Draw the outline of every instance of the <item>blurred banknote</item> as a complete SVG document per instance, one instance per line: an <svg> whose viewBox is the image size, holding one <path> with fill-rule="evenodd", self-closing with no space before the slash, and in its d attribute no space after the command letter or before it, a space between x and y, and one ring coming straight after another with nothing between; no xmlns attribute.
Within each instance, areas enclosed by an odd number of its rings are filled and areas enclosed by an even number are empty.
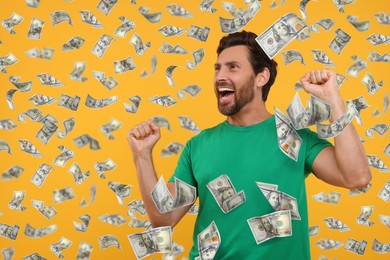
<svg viewBox="0 0 390 260"><path fill-rule="evenodd" d="M10 34L16 34L16 30L15 32L14 27L15 26L19 24L23 21L24 18L16 13L13 13L10 18L8 18L2 21L2 27L6 29Z"/></svg>
<svg viewBox="0 0 390 260"><path fill-rule="evenodd" d="M329 203L334 204L338 204L339 200L340 200L341 194L337 192L330 192L329 194L323 193L325 192L321 192L312 196L313 200L321 202Z"/></svg>
<svg viewBox="0 0 390 260"><path fill-rule="evenodd" d="M382 54L378 53L375 51L371 50L369 55L367 59L370 61L375 62L390 62L390 55L388 53Z"/></svg>
<svg viewBox="0 0 390 260"><path fill-rule="evenodd" d="M63 121L63 123L65 131L59 130L58 129L57 136L62 139L63 138L70 132L72 131L75 126L75 121L74 116Z"/></svg>
<svg viewBox="0 0 390 260"><path fill-rule="evenodd" d="M118 82L112 77L108 77L107 79L104 75L106 74L103 72L93 71L93 74L94 78L98 80L106 89L111 90L118 85Z"/></svg>
<svg viewBox="0 0 390 260"><path fill-rule="evenodd" d="M197 86L199 85L191 84L184 88L179 90L177 93L177 95L180 99L184 99L185 97L185 93L187 93L191 96L193 97L197 96L200 91L201 91L201 87Z"/></svg>
<svg viewBox="0 0 390 260"><path fill-rule="evenodd" d="M2 180L11 180L13 178L19 178L19 177L23 172L24 170L25 169L17 165L14 165L9 168L4 172L2 174Z"/></svg>
<svg viewBox="0 0 390 260"><path fill-rule="evenodd" d="M173 142L171 143L161 151L161 157L165 157L170 156L174 154L179 154L183 147L184 147L183 144L182 144L178 142Z"/></svg>
<svg viewBox="0 0 390 260"><path fill-rule="evenodd" d="M67 148L62 145L61 145L57 147L60 149L61 153L54 159L53 164L63 167L65 166L66 162L70 159L74 157L74 152Z"/></svg>
<svg viewBox="0 0 390 260"><path fill-rule="evenodd" d="M118 36L119 37L125 38L130 30L134 29L136 25L134 22L127 18L123 16L121 16L118 18L122 21L122 25L121 25L115 29L114 35Z"/></svg>
<svg viewBox="0 0 390 260"><path fill-rule="evenodd" d="M10 247L4 248L2 249L1 252L3 256L3 259L5 260L12 260L13 257L15 252L14 251L14 247L12 246L8 246Z"/></svg>
<svg viewBox="0 0 390 260"><path fill-rule="evenodd" d="M323 250L336 249L340 248L343 244L342 242L336 241L331 239L323 238L316 242L316 244L319 248Z"/></svg>
<svg viewBox="0 0 390 260"><path fill-rule="evenodd" d="M50 15L50 19L52 23L53 27L54 26L62 22L67 22L71 25L73 25L70 17L68 13L64 11L60 10L59 11L51 12Z"/></svg>
<svg viewBox="0 0 390 260"><path fill-rule="evenodd" d="M35 94L29 99L34 105L39 106L46 104L50 104L56 101L57 99L52 97L40 94Z"/></svg>
<svg viewBox="0 0 390 260"><path fill-rule="evenodd" d="M384 123L379 123L371 127L366 130L365 134L367 137L374 138L374 134L373 133L375 132L379 134L381 136L385 135L386 132L390 129L390 125L388 125Z"/></svg>
<svg viewBox="0 0 390 260"><path fill-rule="evenodd" d="M101 251L102 250L106 249L111 246L115 246L119 249L121 249L121 247L119 241L116 236L112 235L106 235L98 237L98 240Z"/></svg>
<svg viewBox="0 0 390 260"><path fill-rule="evenodd" d="M7 142L3 140L0 139L0 151L5 151L5 149L8 153L9 154L13 155L12 154L11 150Z"/></svg>
<svg viewBox="0 0 390 260"><path fill-rule="evenodd" d="M75 196L75 195L71 186L67 186L67 187L61 189L53 190L53 198L55 203L61 203L67 200L73 199Z"/></svg>
<svg viewBox="0 0 390 260"><path fill-rule="evenodd" d="M119 60L114 62L114 68L115 74L120 74L126 72L130 70L134 70L136 67L136 66L132 58L130 57L127 58L123 60Z"/></svg>
<svg viewBox="0 0 390 260"><path fill-rule="evenodd" d="M330 50L331 49L338 54L340 54L345 47L350 41L351 40L351 36L339 28L335 31L336 35L336 36L331 42L329 46Z"/></svg>
<svg viewBox="0 0 390 260"><path fill-rule="evenodd" d="M110 122L108 123L103 125L100 129L101 132L107 137L111 140L114 140L115 138L112 134L112 132L117 130L121 127L122 123L117 120L113 118L112 118Z"/></svg>
<svg viewBox="0 0 390 260"><path fill-rule="evenodd" d="M109 158L105 160L107 161L101 162L99 162L95 163L94 167L97 171L100 177L100 178L104 179L106 178L104 173L107 171L110 171L116 168L118 166Z"/></svg>
<svg viewBox="0 0 390 260"><path fill-rule="evenodd" d="M211 6L213 4L214 0L202 0L202 1L199 6L199 9L204 12L209 12L214 13L218 10L217 9Z"/></svg>
<svg viewBox="0 0 390 260"><path fill-rule="evenodd" d="M390 42L390 36L387 36L382 34L374 33L376 34L371 34L370 36L366 38L371 44L376 45L385 44L389 44Z"/></svg>
<svg viewBox="0 0 390 260"><path fill-rule="evenodd" d="M100 148L99 142L98 141L87 134L84 134L80 136L73 139L74 143L75 141L76 146L80 148L85 146L85 145L89 144L89 148L92 150L99 150Z"/></svg>
<svg viewBox="0 0 390 260"><path fill-rule="evenodd" d="M42 28L43 28L45 22L37 18L33 17L30 23L30 28L28 34L28 38L31 39L38 39L38 41L41 37Z"/></svg>
<svg viewBox="0 0 390 260"><path fill-rule="evenodd" d="M384 96L383 101L383 111L381 113L377 110L379 109L375 109L373 113L373 116L377 117L382 115L386 113L388 111L389 105L389 96L387 92L386 93ZM0 125L1 125L1 121L0 120ZM0 127L1 130L1 126Z"/></svg>
<svg viewBox="0 0 390 260"><path fill-rule="evenodd" d="M380 242L375 238L374 239L372 247L372 250L378 253L384 254L385 253L389 253L390 251L390 243L384 244Z"/></svg>
<svg viewBox="0 0 390 260"><path fill-rule="evenodd" d="M344 248L346 250L359 255L364 255L365 250L367 246L367 241L363 239L364 240L359 241L351 238L348 238L348 240Z"/></svg>
<svg viewBox="0 0 390 260"><path fill-rule="evenodd" d="M60 258L64 258L64 255L62 254L62 250L69 248L72 244L72 241L71 241L64 237L61 237L60 241L58 242L56 242L50 245L50 251L52 251L56 256Z"/></svg>
<svg viewBox="0 0 390 260"><path fill-rule="evenodd" d="M168 127L166 128L170 131L172 131L171 127L168 121L165 117L161 116L157 116L150 119L150 120L154 122L157 126L162 127Z"/></svg>
<svg viewBox="0 0 390 260"><path fill-rule="evenodd" d="M166 6L169 12L172 16L179 16L184 18L188 18L193 16L192 14L181 6L177 4L171 4Z"/></svg>
<svg viewBox="0 0 390 260"><path fill-rule="evenodd" d="M295 50L288 50L290 51L282 52L283 62L284 60L284 65L287 65L294 61L299 60L302 64L306 65L305 64L302 54L299 51Z"/></svg>
<svg viewBox="0 0 390 260"><path fill-rule="evenodd" d="M118 96L113 96L106 98L100 99L96 99L92 97L88 94L86 100L85 105L93 109L97 109L105 107L117 102L118 98Z"/></svg>
<svg viewBox="0 0 390 260"><path fill-rule="evenodd" d="M317 49L313 49L315 50L311 50L315 61L316 61L323 64L327 67L336 67L335 65L326 54L324 51Z"/></svg>
<svg viewBox="0 0 390 260"><path fill-rule="evenodd" d="M329 124L322 124L318 123L316 124L318 135L321 138L325 139L337 136L339 134L351 123L353 119L357 114L355 107L351 107L341 117Z"/></svg>
<svg viewBox="0 0 390 260"><path fill-rule="evenodd" d="M356 220L357 224L368 226L371 226L375 223L370 220L369 219L373 212L374 208L373 206L361 206L361 211L359 215Z"/></svg>
<svg viewBox="0 0 390 260"><path fill-rule="evenodd" d="M30 225L27 222L24 232L25 235L31 238L40 238L44 236L48 235L56 231L57 231L57 225L55 224L42 228L35 228Z"/></svg>
<svg viewBox="0 0 390 260"><path fill-rule="evenodd" d="M97 9L101 11L101 12L107 16L113 7L117 4L118 0L100 0L98 4L97 5Z"/></svg>
<svg viewBox="0 0 390 260"><path fill-rule="evenodd" d="M80 167L75 161L71 166L69 170L68 171L73 177L76 184L82 184L86 179L86 178L90 176L90 174L89 170L83 173Z"/></svg>
<svg viewBox="0 0 390 260"><path fill-rule="evenodd" d="M187 61L187 68L190 69L194 69L204 58L205 54L204 53L204 49L202 48L198 48L200 49L195 50L192 54L194 58L194 62L190 61Z"/></svg>
<svg viewBox="0 0 390 260"><path fill-rule="evenodd" d="M347 74L351 75L352 76L357 77L359 72L367 67L367 62L360 58L355 55L351 56L351 59L354 60L354 64L350 66L347 70Z"/></svg>
<svg viewBox="0 0 390 260"><path fill-rule="evenodd" d="M0 120L0 129L2 130L9 131L17 127L17 125L10 119L2 119L4 120Z"/></svg>
<svg viewBox="0 0 390 260"><path fill-rule="evenodd" d="M26 192L24 191L14 191L13 193L13 197L10 202L9 201L8 207L13 210L25 211L27 209L26 207L21 205L23 200L24 200Z"/></svg>
<svg viewBox="0 0 390 260"><path fill-rule="evenodd" d="M153 228L147 231L139 233L135 233L128 236L129 241L137 258L137 259L141 259L154 253L163 253L170 252L172 248L172 230L170 226L161 226L163 227Z"/></svg>
<svg viewBox="0 0 390 260"><path fill-rule="evenodd" d="M341 221L334 217L327 217L329 218L325 218L324 221L329 229L340 230L338 231L342 232L350 230L350 228Z"/></svg>
<svg viewBox="0 0 390 260"><path fill-rule="evenodd" d="M53 56L54 52L54 49L47 47L45 47L41 50L40 50L36 48L31 49L26 52L26 55L32 58L36 58L40 59L51 60Z"/></svg>
<svg viewBox="0 0 390 260"><path fill-rule="evenodd" d="M379 197L380 198L387 203L390 201L390 180L388 180L384 185L378 195Z"/></svg>
<svg viewBox="0 0 390 260"><path fill-rule="evenodd" d="M32 81L23 82L19 82L20 77L18 76L10 76L9 80L16 88L22 92L27 92L31 91L32 87Z"/></svg>
<svg viewBox="0 0 390 260"><path fill-rule="evenodd" d="M78 217L82 222L83 223L76 222L74 221L73 223L75 227L76 230L82 232L86 232L90 222L91 218L91 216L87 214L85 214L83 215Z"/></svg>
<svg viewBox="0 0 390 260"><path fill-rule="evenodd" d="M80 62L74 62L74 68L70 75L70 79L73 80L77 81L84 82L88 79L82 75L86 67L86 62L82 61Z"/></svg>
<svg viewBox="0 0 390 260"><path fill-rule="evenodd" d="M110 215L106 214L104 215L99 217L99 221L100 220L107 223L115 226L119 226L125 223L127 221L119 214L112 214Z"/></svg>
<svg viewBox="0 0 390 260"><path fill-rule="evenodd" d="M78 253L76 257L76 260L86 260L90 259L90 255L93 248L93 246L85 242L81 242L78 249Z"/></svg>
<svg viewBox="0 0 390 260"><path fill-rule="evenodd" d="M383 81L375 82L375 81L372 75L368 72L366 72L366 73L362 79L361 81L366 87L368 91L368 93L372 95L376 93L383 85Z"/></svg>
<svg viewBox="0 0 390 260"><path fill-rule="evenodd" d="M180 126L186 129L191 131L196 134L200 132L200 130L197 125L193 122L191 118L187 116L180 116L178 117L180 125Z"/></svg>
<svg viewBox="0 0 390 260"><path fill-rule="evenodd" d="M114 38L106 34L105 34L101 36L95 45L92 50L92 53L96 55L97 57L102 58L102 57L112 42L112 41L116 40Z"/></svg>
<svg viewBox="0 0 390 260"><path fill-rule="evenodd" d="M253 1L249 8L243 12L238 14L231 19L219 17L220 26L223 33L232 33L236 32L240 30L251 21L260 9L261 7L258 1Z"/></svg>
<svg viewBox="0 0 390 260"><path fill-rule="evenodd" d="M123 199L130 196L131 188L132 187L126 184L122 184L118 182L114 182L110 181L108 183L109 188L114 192L118 200L119 204L124 205L124 203Z"/></svg>
<svg viewBox="0 0 390 260"><path fill-rule="evenodd" d="M80 97L76 95L75 97L72 97L65 94L61 94L60 98L58 102L58 106L61 106L68 109L73 111L77 111L80 100Z"/></svg>
<svg viewBox="0 0 390 260"><path fill-rule="evenodd" d="M31 142L32 141L21 139L23 140L18 140L18 142L20 146L21 150L32 155L34 157L43 157L43 156L38 150Z"/></svg>
<svg viewBox="0 0 390 260"><path fill-rule="evenodd" d="M7 224L4 223L0 223L0 236L13 240L16 240L20 227L16 224L12 227Z"/></svg>
<svg viewBox="0 0 390 260"><path fill-rule="evenodd" d="M67 51L71 51L75 49L80 49L83 44L84 44L85 40L85 39L79 36L75 36L62 45L62 51L67 52Z"/></svg>
<svg viewBox="0 0 390 260"><path fill-rule="evenodd" d="M369 20L363 21L358 21L358 16L348 15L347 17L347 21L351 23L358 31L367 31L369 28L370 22Z"/></svg>
<svg viewBox="0 0 390 260"><path fill-rule="evenodd" d="M186 32L186 30L182 28L170 25L166 25L162 27L158 30L158 31L166 37L168 37L176 35L178 36Z"/></svg>
<svg viewBox="0 0 390 260"><path fill-rule="evenodd" d="M57 213L57 211L51 206L44 206L44 202L43 201L35 200L31 200L33 207L35 208L44 216L49 220L54 217Z"/></svg>
<svg viewBox="0 0 390 260"><path fill-rule="evenodd" d="M196 39L203 42L206 42L210 31L210 28L207 26L206 26L203 28L199 27L195 25L191 25L187 35L188 37Z"/></svg>
<svg viewBox="0 0 390 260"><path fill-rule="evenodd" d="M33 183L38 187L41 187L44 182L49 174L54 168L52 166L45 164L41 164L34 174L30 180Z"/></svg>
<svg viewBox="0 0 390 260"><path fill-rule="evenodd" d="M133 103L131 104L124 103L125 108L126 112L135 113L136 113L140 104L141 100L141 98L137 95L130 97L129 100L130 101Z"/></svg>
<svg viewBox="0 0 390 260"><path fill-rule="evenodd" d="M346 109L349 110L352 108L350 107L354 107L357 113L356 113L355 117L357 121L358 124L361 125L363 124L360 115L360 111L363 109L367 109L368 107L367 101L365 100L364 96L361 96L357 98L352 100L347 100L346 103Z"/></svg>
<svg viewBox="0 0 390 260"><path fill-rule="evenodd" d="M163 42L161 47L160 48L160 52L164 53L177 54L186 54L188 53L186 49L184 49L181 45L177 45L173 46L165 42Z"/></svg>
<svg viewBox="0 0 390 260"><path fill-rule="evenodd" d="M144 7L140 6L138 10L149 22L154 23L160 22L161 18L162 12L157 12L153 13L149 12L150 8L148 7Z"/></svg>
<svg viewBox="0 0 390 260"><path fill-rule="evenodd" d="M382 24L390 24L390 17L388 13L384 12L380 12L375 14L374 15L379 23Z"/></svg>
<svg viewBox="0 0 390 260"><path fill-rule="evenodd" d="M137 54L138 55L143 55L151 45L151 42L149 42L143 43L143 42L140 36L136 33L134 33L134 34L130 40L129 43L132 44L135 49L135 51Z"/></svg>
<svg viewBox="0 0 390 260"><path fill-rule="evenodd" d="M82 21L88 24L92 25L93 28L103 28L103 26L93 14L91 11L87 10L79 10L80 16L81 14Z"/></svg>
<svg viewBox="0 0 390 260"><path fill-rule="evenodd" d="M369 165L370 166L379 169L380 172L390 172L390 170L381 159L377 156L372 154L368 154L367 157Z"/></svg>
<svg viewBox="0 0 390 260"><path fill-rule="evenodd" d="M329 18L324 18L314 23L310 26L310 31L313 32L319 32L319 26L320 26L327 31L335 24L335 21L333 19Z"/></svg>
<svg viewBox="0 0 390 260"><path fill-rule="evenodd" d="M164 95L166 96L154 96L148 99L150 101L153 103L157 104L164 107L170 107L177 103L173 98L173 97L169 95Z"/></svg>

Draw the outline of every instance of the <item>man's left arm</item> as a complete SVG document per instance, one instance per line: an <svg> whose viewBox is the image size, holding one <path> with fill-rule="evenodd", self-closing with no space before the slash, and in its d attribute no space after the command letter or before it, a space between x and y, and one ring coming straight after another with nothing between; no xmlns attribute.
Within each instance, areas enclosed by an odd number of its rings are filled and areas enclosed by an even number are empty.
<svg viewBox="0 0 390 260"><path fill-rule="evenodd" d="M360 188L365 186L371 181L371 174L367 158L359 137L352 123L351 123L342 130L334 139L334 147L326 147L319 153L313 163L312 169L316 176L320 179L330 184L351 189ZM305 91L327 102L332 105L330 121L331 123L345 114L346 110L344 102L339 93L336 76L334 72L327 70L316 70L308 73L300 79Z"/></svg>

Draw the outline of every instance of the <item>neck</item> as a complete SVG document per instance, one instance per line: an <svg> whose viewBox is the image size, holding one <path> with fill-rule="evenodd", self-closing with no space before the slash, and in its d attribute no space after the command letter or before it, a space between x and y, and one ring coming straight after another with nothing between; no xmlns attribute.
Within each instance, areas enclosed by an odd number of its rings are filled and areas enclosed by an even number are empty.
<svg viewBox="0 0 390 260"><path fill-rule="evenodd" d="M260 123L265 120L271 117L272 115L267 110L263 102L261 105L257 105L256 107L247 106L242 108L239 112L231 116L228 116L227 119L228 123L232 125L239 126L248 126Z"/></svg>

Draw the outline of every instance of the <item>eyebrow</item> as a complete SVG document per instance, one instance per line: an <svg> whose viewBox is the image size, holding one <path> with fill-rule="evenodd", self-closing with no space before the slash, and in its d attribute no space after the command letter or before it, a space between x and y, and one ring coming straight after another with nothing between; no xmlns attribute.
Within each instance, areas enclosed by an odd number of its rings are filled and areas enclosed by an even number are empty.
<svg viewBox="0 0 390 260"><path fill-rule="evenodd" d="M222 64L223 63L216 63L215 62L214 67L216 66L227 65L227 66L232 65L239 64L237 65L241 64L237 61L229 61Z"/></svg>

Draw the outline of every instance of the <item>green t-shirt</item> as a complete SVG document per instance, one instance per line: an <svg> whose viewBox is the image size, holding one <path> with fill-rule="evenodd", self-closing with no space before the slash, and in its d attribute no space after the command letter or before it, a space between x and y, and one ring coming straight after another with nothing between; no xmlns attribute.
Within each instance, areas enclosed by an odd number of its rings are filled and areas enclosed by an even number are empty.
<svg viewBox="0 0 390 260"><path fill-rule="evenodd" d="M226 121L212 128L204 130L196 136L189 140L182 152L176 169L170 181L174 181L174 176L196 188L199 199L199 211L194 229L193 238L194 243L189 256L191 260L199 255L197 235L204 230L214 221L220 234L221 242L214 259L310 259L310 249L308 231L308 221L305 179L312 170L312 163L320 151L331 144L325 140L319 139L316 133L308 129L302 129L297 131L302 139L302 143L299 152L298 161L294 161L284 154L278 146L275 117L272 117L258 124L244 127L234 126ZM270 204L256 184L256 182L278 184L278 190L296 197L301 220L292 220L292 235L287 237L276 237L257 245L247 220L248 219L274 212ZM244 190L246 201L228 213L223 212L206 185L211 181L223 174L227 175L237 192Z"/></svg>

